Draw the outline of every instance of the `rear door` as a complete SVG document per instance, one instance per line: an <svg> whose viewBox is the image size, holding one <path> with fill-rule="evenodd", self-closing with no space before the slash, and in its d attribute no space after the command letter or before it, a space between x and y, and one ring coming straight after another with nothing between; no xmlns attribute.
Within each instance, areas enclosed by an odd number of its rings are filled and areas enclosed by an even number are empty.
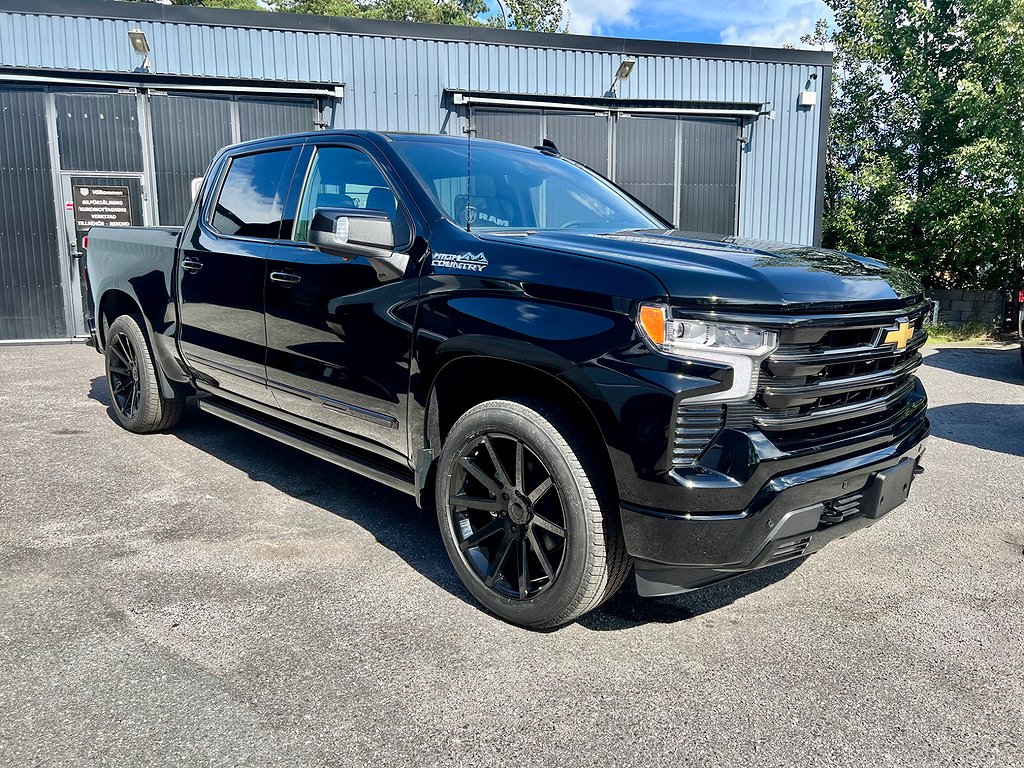
<svg viewBox="0 0 1024 768"><path fill-rule="evenodd" d="M300 149L292 144L277 144L229 157L220 167L213 193L200 213L198 223L188 230L180 252L177 273L181 353L200 379L209 385L243 397L270 404L274 402L266 387L266 331L264 319L264 298L268 250L281 231L287 193Z"/></svg>
<svg viewBox="0 0 1024 768"><path fill-rule="evenodd" d="M296 176L296 191L302 190L293 231L271 248L266 289L267 363L269 384L282 409L345 434L337 435L395 460L407 459L406 415L413 316L418 287L416 262L411 257L401 269L383 265L380 260L321 252L308 243L308 225L316 208L352 208L385 211L394 222L396 253L408 252L413 242L412 220L389 173L359 140L306 148L312 158Z"/></svg>

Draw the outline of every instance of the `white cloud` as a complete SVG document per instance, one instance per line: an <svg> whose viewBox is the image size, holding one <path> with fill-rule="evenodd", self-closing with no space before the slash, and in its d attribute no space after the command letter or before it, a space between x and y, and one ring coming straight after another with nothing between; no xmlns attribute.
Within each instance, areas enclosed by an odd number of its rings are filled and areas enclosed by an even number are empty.
<svg viewBox="0 0 1024 768"><path fill-rule="evenodd" d="M632 12L638 4L638 0L567 0L567 7L569 14L569 31L576 34L601 34L603 28L613 24L630 25L634 23Z"/></svg>
<svg viewBox="0 0 1024 768"><path fill-rule="evenodd" d="M763 15L759 20L746 19L730 24L723 29L720 36L722 42L728 44L770 47L780 47L784 45L801 46L801 37L813 31L816 23L820 19L832 20L832 13L821 1L816 0L812 2L780 3L772 5L788 7L775 7L779 14L765 24Z"/></svg>

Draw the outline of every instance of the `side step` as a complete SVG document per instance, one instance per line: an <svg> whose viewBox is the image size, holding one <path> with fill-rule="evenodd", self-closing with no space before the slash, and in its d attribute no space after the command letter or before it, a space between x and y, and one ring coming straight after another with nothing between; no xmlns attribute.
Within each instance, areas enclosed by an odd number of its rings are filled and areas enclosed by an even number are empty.
<svg viewBox="0 0 1024 768"><path fill-rule="evenodd" d="M411 473L405 475L397 468L392 468L383 462L361 457L333 445L282 426L269 419L242 408L233 406L212 398L199 398L198 403L201 410L300 450L336 465L370 478L416 497L416 487Z"/></svg>

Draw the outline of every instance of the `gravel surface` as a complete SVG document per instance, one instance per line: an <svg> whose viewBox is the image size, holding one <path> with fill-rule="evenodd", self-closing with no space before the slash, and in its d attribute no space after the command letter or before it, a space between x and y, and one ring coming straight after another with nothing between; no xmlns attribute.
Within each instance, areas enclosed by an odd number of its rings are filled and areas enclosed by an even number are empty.
<svg viewBox="0 0 1024 768"><path fill-rule="evenodd" d="M684 596L642 601L629 586L602 609L555 633L530 633L478 611L454 575L431 521L407 497L199 412L192 404L176 433L141 437L120 430L110 418L101 358L84 346L0 347L0 765L501 765L1009 766L1024 763L1024 375L1015 349L942 349L931 352L921 373L930 392L934 434L911 500L878 524L811 557Z"/></svg>

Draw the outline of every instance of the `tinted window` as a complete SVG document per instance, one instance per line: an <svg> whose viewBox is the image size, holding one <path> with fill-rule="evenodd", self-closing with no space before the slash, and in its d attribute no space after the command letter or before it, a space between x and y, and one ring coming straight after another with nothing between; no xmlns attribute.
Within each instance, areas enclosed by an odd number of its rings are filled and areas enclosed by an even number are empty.
<svg viewBox="0 0 1024 768"><path fill-rule="evenodd" d="M409 230L405 217L398 212L397 199L377 165L362 151L349 147L322 147L317 149L307 179L296 221L294 239L303 242L307 240L309 224L317 208L344 208L382 211L390 217L395 230L395 243L401 245L409 241Z"/></svg>
<svg viewBox="0 0 1024 768"><path fill-rule="evenodd" d="M291 148L279 150L233 158L231 162L211 219L212 225L223 234L237 236L276 239L281 228L282 204L290 178L283 178L289 166Z"/></svg>
<svg viewBox="0 0 1024 768"><path fill-rule="evenodd" d="M420 176L443 211L463 227L468 219L473 228L483 230L518 229L563 229L601 231L661 228L665 226L608 181L590 171L561 158L490 143L473 143L470 161L470 183L467 188L467 151L465 143L453 144L417 141L402 141L395 144Z"/></svg>

